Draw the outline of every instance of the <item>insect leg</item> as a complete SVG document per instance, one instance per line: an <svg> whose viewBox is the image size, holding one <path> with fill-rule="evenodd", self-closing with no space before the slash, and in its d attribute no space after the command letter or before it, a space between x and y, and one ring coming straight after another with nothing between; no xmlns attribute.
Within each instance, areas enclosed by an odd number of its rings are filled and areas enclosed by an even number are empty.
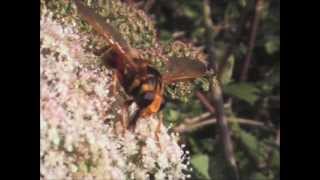
<svg viewBox="0 0 320 180"><path fill-rule="evenodd" d="M113 71L112 75L111 90L111 95L114 96L116 95L117 91L117 87L118 81L116 73L116 71Z"/></svg>
<svg viewBox="0 0 320 180"><path fill-rule="evenodd" d="M162 113L159 113L159 119L156 130L155 135L158 141L159 141L159 135L161 128L161 126L163 122L163 118Z"/></svg>
<svg viewBox="0 0 320 180"><path fill-rule="evenodd" d="M129 100L128 100L122 105L121 110L121 116L120 114L121 118L120 117L121 122L120 120L123 129L122 133L124 136L126 129L127 131L128 114L128 110L129 106L133 103L133 100L131 99Z"/></svg>
<svg viewBox="0 0 320 180"><path fill-rule="evenodd" d="M159 114L159 119L155 133L155 136L157 140L160 150L161 152L162 149L160 141L160 137L159 133L160 135L161 126L163 123L163 115L161 111Z"/></svg>
<svg viewBox="0 0 320 180"><path fill-rule="evenodd" d="M133 132L134 132L136 125L137 122L139 117L140 117L142 112L143 112L143 109L138 109L135 113L130 121L129 120L128 129Z"/></svg>

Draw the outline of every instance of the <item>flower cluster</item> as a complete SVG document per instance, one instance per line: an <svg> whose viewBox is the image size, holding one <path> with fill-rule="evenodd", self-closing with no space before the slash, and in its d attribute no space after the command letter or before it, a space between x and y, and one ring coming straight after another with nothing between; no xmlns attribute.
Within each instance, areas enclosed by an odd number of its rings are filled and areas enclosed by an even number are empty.
<svg viewBox="0 0 320 180"><path fill-rule="evenodd" d="M40 121L41 125L40 152L40 161L41 167L40 171L41 179L46 180L75 179L93 179L104 180L113 179L117 180L126 179L151 179L185 179L188 175L184 173L188 170L188 158L177 142L180 137L176 134L169 134L167 128L162 125L159 133L155 134L159 121L155 116L145 119L139 119L135 132L124 131L118 118L122 112L117 105L118 100L116 96L110 93L111 79L111 71L104 67L98 58L91 53L84 50L82 45L87 43L89 38L83 35L79 36L80 32L73 26L63 25L52 19L50 13L41 16L41 38L40 55L41 67L40 72L41 96L40 100L41 108Z"/></svg>
<svg viewBox="0 0 320 180"><path fill-rule="evenodd" d="M103 18L107 22L116 29L119 34L129 45L137 50L142 59L149 61L152 66L162 73L166 72L168 68L167 68L166 64L170 61L190 59L196 61L205 62L207 57L204 53L202 48L197 48L191 42L187 43L185 42L172 40L170 43L161 43L158 39L154 23L152 19L148 17L145 12L125 3L120 0L94 1L88 0L83 0L82 2L92 9ZM41 10L42 14L48 13L52 13L53 18L60 22L62 24L75 24L79 30L81 28L81 36L88 36L88 40L87 43L83 44L87 49L98 49L105 47L106 43L102 36L95 32L90 25L86 23L78 16L76 8L72 1L58 0L53 1L41 0ZM198 78L194 81L178 82L172 84L166 87L166 95L171 98L187 102L194 91L200 87L206 92L208 89L208 77L201 77L203 78Z"/></svg>

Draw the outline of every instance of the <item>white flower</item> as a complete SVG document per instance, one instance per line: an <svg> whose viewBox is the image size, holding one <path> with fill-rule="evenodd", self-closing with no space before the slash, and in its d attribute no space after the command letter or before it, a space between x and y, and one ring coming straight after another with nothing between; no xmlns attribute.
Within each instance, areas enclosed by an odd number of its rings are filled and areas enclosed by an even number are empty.
<svg viewBox="0 0 320 180"><path fill-rule="evenodd" d="M154 169L156 164L154 163L156 162L154 158L152 156L148 155L143 155L142 158L142 160L144 168L149 169L147 170L151 170Z"/></svg>
<svg viewBox="0 0 320 180"><path fill-rule="evenodd" d="M159 148L156 143L154 139L150 138L147 138L146 141L146 145L148 149L152 152L156 152L160 149Z"/></svg>
<svg viewBox="0 0 320 180"><path fill-rule="evenodd" d="M101 180L110 179L121 180L132 176L136 179L146 180L149 173L155 173L156 179L162 179L166 176L173 180L185 178L182 170L187 167L182 163L185 157L181 158L183 153L182 149L176 144L179 137L175 134L169 136L166 129L163 125L159 134L160 142L155 137L155 131L159 121L154 117L139 120L135 134L129 131L123 136L116 131L117 117L121 112L119 105L115 96L110 96L109 91L111 83L110 70L102 67L97 58L81 49L81 44L88 42L90 38L88 34L81 34L81 39L77 37L78 31L72 27L64 27L45 15L41 20L41 46L40 81L41 95L40 99L41 107L40 119L41 123L40 150L40 172L44 179L79 179L87 180L94 179ZM132 105L131 112L135 111L136 107ZM46 50L51 53L43 54Z"/></svg>
<svg viewBox="0 0 320 180"><path fill-rule="evenodd" d="M158 157L157 162L159 165L161 169L165 169L169 167L169 163L166 155L162 153L160 153L160 155Z"/></svg>
<svg viewBox="0 0 320 180"><path fill-rule="evenodd" d="M135 171L134 178L137 180L144 180L148 179L148 175L149 176L144 169L137 168Z"/></svg>
<svg viewBox="0 0 320 180"><path fill-rule="evenodd" d="M113 180L125 180L125 176L121 170L117 168L112 168L110 172L111 172L111 176Z"/></svg>
<svg viewBox="0 0 320 180"><path fill-rule="evenodd" d="M166 176L166 174L162 171L158 171L155 175L155 179L158 180L164 180Z"/></svg>
<svg viewBox="0 0 320 180"><path fill-rule="evenodd" d="M58 131L56 128L50 128L48 131L48 137L49 135L48 139L52 141L54 145L58 146L60 143L60 139Z"/></svg>

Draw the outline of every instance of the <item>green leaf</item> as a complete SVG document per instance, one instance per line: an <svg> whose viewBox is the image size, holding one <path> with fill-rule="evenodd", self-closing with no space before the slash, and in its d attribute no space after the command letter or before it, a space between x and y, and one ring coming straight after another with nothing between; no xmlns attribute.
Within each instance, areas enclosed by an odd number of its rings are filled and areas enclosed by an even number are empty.
<svg viewBox="0 0 320 180"><path fill-rule="evenodd" d="M214 149L214 145L213 147L214 141L212 138L206 138L208 139L203 139L201 142L203 146L203 148L207 151L212 152Z"/></svg>
<svg viewBox="0 0 320 180"><path fill-rule="evenodd" d="M241 55L245 55L247 53L248 49L247 45L244 43L240 43L239 46L238 50L240 54Z"/></svg>
<svg viewBox="0 0 320 180"><path fill-rule="evenodd" d="M221 76L221 81L223 85L225 85L229 84L232 80L233 69L234 67L235 59L234 55L232 55L228 58L227 63L224 70L222 75Z"/></svg>
<svg viewBox="0 0 320 180"><path fill-rule="evenodd" d="M199 149L198 141L194 138L190 136L189 138L188 136L188 141L190 144L190 145L192 152L196 153L195 154L200 152L200 147Z"/></svg>
<svg viewBox="0 0 320 180"><path fill-rule="evenodd" d="M258 98L258 96L257 94L260 90L253 85L248 83L237 83L233 84L230 84L224 87L224 91L226 95L227 94L231 96L233 96L241 100L245 101L251 105L253 105Z"/></svg>
<svg viewBox="0 0 320 180"><path fill-rule="evenodd" d="M264 47L265 45L265 49L268 54L273 54L279 50L280 46L280 42L279 38L274 38L269 40L265 43Z"/></svg>
<svg viewBox="0 0 320 180"><path fill-rule="evenodd" d="M256 154L258 157L258 153L257 152L259 151L258 146L258 142L259 142L256 137L251 134L246 132L242 130L239 130L239 134L238 132L239 137L242 141L243 143L248 149L252 154Z"/></svg>
<svg viewBox="0 0 320 180"><path fill-rule="evenodd" d="M268 179L264 174L257 172L259 173L254 173L250 178L250 180L268 180Z"/></svg>
<svg viewBox="0 0 320 180"><path fill-rule="evenodd" d="M209 158L207 155L197 154L198 155L194 155L191 159L191 163L197 171L203 175L206 179L210 179L208 172Z"/></svg>
<svg viewBox="0 0 320 180"><path fill-rule="evenodd" d="M239 128L236 132L235 130L236 137L237 135L240 141L241 141L242 145L246 147L246 153L251 154L249 155L253 157L260 163L264 161L265 161L266 155L267 150L266 152L265 144L255 136L252 134L240 129Z"/></svg>
<svg viewBox="0 0 320 180"><path fill-rule="evenodd" d="M278 169L280 168L280 156L279 151L275 150L273 150L272 153L272 159L271 164L273 168Z"/></svg>
<svg viewBox="0 0 320 180"><path fill-rule="evenodd" d="M178 119L179 115L179 113L177 111L173 110L169 110L168 114L168 118L169 120L174 122L175 121Z"/></svg>
<svg viewBox="0 0 320 180"><path fill-rule="evenodd" d="M203 91L209 91L209 82L207 78L199 78L195 80L195 84L200 85Z"/></svg>
<svg viewBox="0 0 320 180"><path fill-rule="evenodd" d="M172 37L170 32L165 30L161 30L160 33L160 39L163 41L169 41L173 38Z"/></svg>
<svg viewBox="0 0 320 180"><path fill-rule="evenodd" d="M239 3L241 7L245 7L247 5L247 1L245 0L239 0Z"/></svg>
<svg viewBox="0 0 320 180"><path fill-rule="evenodd" d="M196 11L193 11L195 10L190 7L187 6L183 7L183 9L184 15L192 19L196 18L198 15Z"/></svg>
<svg viewBox="0 0 320 180"><path fill-rule="evenodd" d="M192 37L195 38L199 38L203 37L205 32L205 28L201 27L199 27L192 32Z"/></svg>
<svg viewBox="0 0 320 180"><path fill-rule="evenodd" d="M239 8L238 10L237 4L232 2L233 3L228 3L225 11L225 15L227 19L231 19L239 17L240 15Z"/></svg>

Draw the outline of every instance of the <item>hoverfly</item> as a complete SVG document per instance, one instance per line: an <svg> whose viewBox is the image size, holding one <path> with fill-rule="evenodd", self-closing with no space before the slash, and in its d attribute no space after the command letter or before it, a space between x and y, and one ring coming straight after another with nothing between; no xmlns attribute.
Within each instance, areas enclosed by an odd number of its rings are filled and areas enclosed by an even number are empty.
<svg viewBox="0 0 320 180"><path fill-rule="evenodd" d="M206 63L189 59L169 59L165 66L166 72L162 74L155 68L151 66L150 62L140 57L137 50L130 46L112 26L106 22L102 17L97 14L90 8L85 5L78 0L75 0L77 10L81 17L99 33L111 47L111 51L108 54L108 58L104 58L107 64L115 70L116 78L120 83L127 95L131 96L132 100L127 101L127 106L134 102L138 105L138 109L129 122L128 126L124 127L134 130L137 121L139 117L145 118L154 114L161 110L165 104L164 91L166 85L179 81L194 79L206 74L207 70Z"/></svg>

